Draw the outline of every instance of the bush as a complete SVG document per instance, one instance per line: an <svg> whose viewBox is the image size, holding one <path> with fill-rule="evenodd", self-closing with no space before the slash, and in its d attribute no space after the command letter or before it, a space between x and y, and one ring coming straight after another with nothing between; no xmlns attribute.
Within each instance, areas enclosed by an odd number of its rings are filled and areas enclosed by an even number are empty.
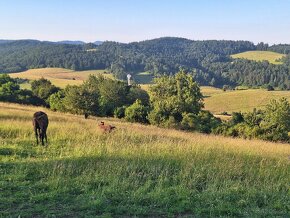
<svg viewBox="0 0 290 218"><path fill-rule="evenodd" d="M19 90L19 92L17 96L17 103L30 104L38 106L45 106L46 104L46 102L42 99L38 97L33 95L32 91L24 89L25 90Z"/></svg>
<svg viewBox="0 0 290 218"><path fill-rule="evenodd" d="M59 88L55 87L57 86L52 85L50 81L46 79L42 78L38 80L34 80L31 84L31 89L34 95L45 100L46 100L50 97L49 96L59 91Z"/></svg>
<svg viewBox="0 0 290 218"><path fill-rule="evenodd" d="M220 119L215 117L208 111L200 111L197 117L198 127L198 129L197 130L203 133L210 133L213 131L211 130L215 128L222 123Z"/></svg>
<svg viewBox="0 0 290 218"><path fill-rule="evenodd" d="M64 94L63 91L58 91L58 92L51 95L48 100L50 107L53 111L58 111L65 112L65 107L63 103Z"/></svg>
<svg viewBox="0 0 290 218"><path fill-rule="evenodd" d="M270 85L267 85L267 91L274 91L274 87Z"/></svg>
<svg viewBox="0 0 290 218"><path fill-rule="evenodd" d="M221 120L219 119L214 117L210 112L206 111L200 111L197 115L190 113L185 113L183 114L183 118L181 124L181 128L187 130L196 130L203 133L211 133L213 129L215 129L219 124L220 126Z"/></svg>
<svg viewBox="0 0 290 218"><path fill-rule="evenodd" d="M141 100L142 104L146 106L150 105L149 104L149 96L147 92L139 87L140 86L133 85L135 86L130 87L130 89L127 97L128 101L128 104L133 104L137 99Z"/></svg>
<svg viewBox="0 0 290 218"><path fill-rule="evenodd" d="M223 89L222 87L223 91L232 90L233 88L231 86L227 85L223 85Z"/></svg>
<svg viewBox="0 0 290 218"><path fill-rule="evenodd" d="M273 100L267 105L265 110L258 110L254 109L253 112L247 113L243 115L240 113L233 113L233 117L231 121L226 124L221 125L214 129L214 134L221 134L227 136L247 138L251 139L256 138L271 141L282 141L289 142L290 140L288 133L290 130L290 105L287 99L283 98L277 101Z"/></svg>
<svg viewBox="0 0 290 218"><path fill-rule="evenodd" d="M197 116L195 114L191 113L183 113L183 118L181 122L181 128L185 130L196 130L197 128Z"/></svg>
<svg viewBox="0 0 290 218"><path fill-rule="evenodd" d="M125 106L121 106L123 107L119 107L114 110L114 116L115 118L119 118L120 119L125 117L125 111L127 107Z"/></svg>
<svg viewBox="0 0 290 218"><path fill-rule="evenodd" d="M42 99L38 97L33 95L32 91L28 90L21 90L18 84L17 83L16 79L9 77L9 75L3 74L4 75L0 75L0 101L12 102L19 103L27 104L40 105L46 105L45 101Z"/></svg>
<svg viewBox="0 0 290 218"><path fill-rule="evenodd" d="M244 118L242 114L239 112L233 112L232 115L232 119L230 120L230 124L233 125L235 125L239 123L244 122Z"/></svg>
<svg viewBox="0 0 290 218"><path fill-rule="evenodd" d="M147 107L143 105L142 104L140 100L136 100L136 102L127 108L126 107L125 114L125 119L130 122L148 123L147 114L148 116L148 107Z"/></svg>

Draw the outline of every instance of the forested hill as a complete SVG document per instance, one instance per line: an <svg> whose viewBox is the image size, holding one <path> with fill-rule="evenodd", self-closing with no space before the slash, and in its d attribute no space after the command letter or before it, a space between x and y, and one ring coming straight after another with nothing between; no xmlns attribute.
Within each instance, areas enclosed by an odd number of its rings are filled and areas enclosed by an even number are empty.
<svg viewBox="0 0 290 218"><path fill-rule="evenodd" d="M285 64L279 65L274 65L267 62L258 62L238 59L234 60L229 56L232 54L259 49L259 47L248 41L233 41L217 40L195 41L182 38L166 37L146 41L129 43L105 42L99 45L91 43L78 45L72 44L65 44L49 42L43 42L35 40L3 41L0 44L0 72L6 73L22 71L32 68L55 67L61 67L75 70L106 69L111 72L118 78L124 78L128 72L135 73L145 71L151 71L154 75L163 74L174 74L181 68L192 73L197 81L203 85L211 85L215 86L230 85L242 85L257 86L269 84L276 87L280 87L284 89L289 89L289 61L285 60ZM280 45L268 47L263 44L262 49L288 51L289 45Z"/></svg>

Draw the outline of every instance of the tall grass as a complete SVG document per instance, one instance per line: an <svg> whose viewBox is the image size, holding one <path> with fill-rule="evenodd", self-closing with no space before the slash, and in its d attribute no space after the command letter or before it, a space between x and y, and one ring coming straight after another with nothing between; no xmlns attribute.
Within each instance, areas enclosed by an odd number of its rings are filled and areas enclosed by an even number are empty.
<svg viewBox="0 0 290 218"><path fill-rule="evenodd" d="M0 103L0 217L79 217L110 216L174 216L178 215L183 216L248 216L252 217L263 216L289 216L289 185L290 175L289 160L290 148L288 144L271 143L262 141L236 139L170 130L122 122L111 119L104 119L118 128L112 134L103 134L97 127L97 122L94 118L86 120L78 116L47 111L50 121L48 131L49 145L45 147L35 145L31 119L33 112L46 109L40 108Z"/></svg>

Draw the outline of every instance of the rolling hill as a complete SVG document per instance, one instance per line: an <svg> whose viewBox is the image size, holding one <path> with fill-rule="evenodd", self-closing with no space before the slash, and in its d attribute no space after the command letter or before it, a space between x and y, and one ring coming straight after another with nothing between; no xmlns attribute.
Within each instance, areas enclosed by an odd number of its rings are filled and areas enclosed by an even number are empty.
<svg viewBox="0 0 290 218"><path fill-rule="evenodd" d="M269 63L276 64L281 64L283 63L279 60L282 58L286 56L286 55L271 51L248 51L240 53L232 55L231 56L232 58L237 59L244 59L256 61L268 61Z"/></svg>
<svg viewBox="0 0 290 218"><path fill-rule="evenodd" d="M79 116L54 112L41 108L12 104L0 103L0 216L6 217L87 217L148 216L152 217L165 216L185 216L204 217L210 215L214 217L261 217L266 215L273 217L287 217L289 213L289 157L290 150L289 145L262 141L237 139L171 130L123 122L118 120L102 118L105 123L114 124L118 129L110 134L103 134L98 128L95 118L85 120ZM34 135L31 121L33 113L40 110L47 112L50 122L48 129L49 145L45 147L35 145Z"/></svg>
<svg viewBox="0 0 290 218"><path fill-rule="evenodd" d="M44 68L64 68L78 71L102 69L109 70L117 79L125 79L128 73L135 75L141 72L150 72L154 77L163 74L175 74L182 68L187 72L192 73L196 81L203 85L209 85L217 87L221 87L225 85L237 86L238 85L256 86L269 85L286 90L290 88L287 78L289 77L289 61L285 60L282 64L276 64L276 65L242 59L233 59L229 56L234 54L256 50L257 48L252 42L246 41L216 40L195 41L183 38L169 37L165 37L139 42L125 43L111 42L107 41L98 45L91 43L77 45L75 44L61 44L53 42L45 42L34 40L17 40L0 44L0 73L9 73L25 71L29 69ZM287 46L282 45L278 48L282 49Z"/></svg>

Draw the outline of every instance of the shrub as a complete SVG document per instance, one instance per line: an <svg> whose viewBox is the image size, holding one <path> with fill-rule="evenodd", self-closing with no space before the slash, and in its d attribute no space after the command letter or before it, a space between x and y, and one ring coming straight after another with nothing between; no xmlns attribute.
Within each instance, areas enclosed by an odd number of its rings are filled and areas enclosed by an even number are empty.
<svg viewBox="0 0 290 218"><path fill-rule="evenodd" d="M139 87L141 86L132 85L134 86L131 86L127 97L128 101L128 104L133 104L137 99L141 100L142 104L146 106L150 105L149 104L149 97L148 93L144 90Z"/></svg>
<svg viewBox="0 0 290 218"><path fill-rule="evenodd" d="M197 128L197 116L195 114L191 113L183 113L183 118L181 122L181 128L185 130L196 130Z"/></svg>
<svg viewBox="0 0 290 218"><path fill-rule="evenodd" d="M289 142L290 140L288 133L290 130L290 103L284 98L277 100L273 100L267 105L265 110L258 110L254 109L253 112L247 113L243 115L240 113L233 113L233 118L229 123L221 125L214 129L214 134L221 134L227 136L249 138L257 138L265 140L274 141L282 141Z"/></svg>
<svg viewBox="0 0 290 218"><path fill-rule="evenodd" d="M34 95L38 96L38 97L43 99L46 100L48 99L50 95L59 91L59 88L55 87L57 86L52 85L50 81L46 79L42 78L38 80L34 80L31 84L31 89Z"/></svg>
<svg viewBox="0 0 290 218"><path fill-rule="evenodd" d="M210 112L206 111L200 111L197 115L190 113L185 113L183 114L183 118L181 123L181 127L182 129L191 130L196 130L203 133L211 133L213 129L220 125L221 121L220 119L214 117Z"/></svg>
<svg viewBox="0 0 290 218"><path fill-rule="evenodd" d="M267 85L267 91L274 91L274 87L270 85Z"/></svg>
<svg viewBox="0 0 290 218"><path fill-rule="evenodd" d="M64 93L63 91L58 91L58 92L51 95L48 100L50 107L53 111L59 111L64 112L66 111L65 106L63 103Z"/></svg>
<svg viewBox="0 0 290 218"><path fill-rule="evenodd" d="M130 122L148 123L147 114L148 116L148 107L142 105L141 101L137 99L136 102L127 108L126 107L125 114L125 119Z"/></svg>
<svg viewBox="0 0 290 218"><path fill-rule="evenodd" d="M114 116L115 118L119 118L120 119L125 117L125 111L127 107L125 106L121 106L123 107L117 107L114 111Z"/></svg>
<svg viewBox="0 0 290 218"><path fill-rule="evenodd" d="M244 121L244 119L243 115L239 112L233 112L232 115L232 120L231 118L230 123L231 125L235 125Z"/></svg>
<svg viewBox="0 0 290 218"><path fill-rule="evenodd" d="M3 74L4 75L0 75L0 101L4 101L11 102L27 104L40 105L44 105L46 104L44 100L38 97L33 95L32 91L28 90L21 90L18 84L17 83L16 79L11 78L9 75Z"/></svg>

